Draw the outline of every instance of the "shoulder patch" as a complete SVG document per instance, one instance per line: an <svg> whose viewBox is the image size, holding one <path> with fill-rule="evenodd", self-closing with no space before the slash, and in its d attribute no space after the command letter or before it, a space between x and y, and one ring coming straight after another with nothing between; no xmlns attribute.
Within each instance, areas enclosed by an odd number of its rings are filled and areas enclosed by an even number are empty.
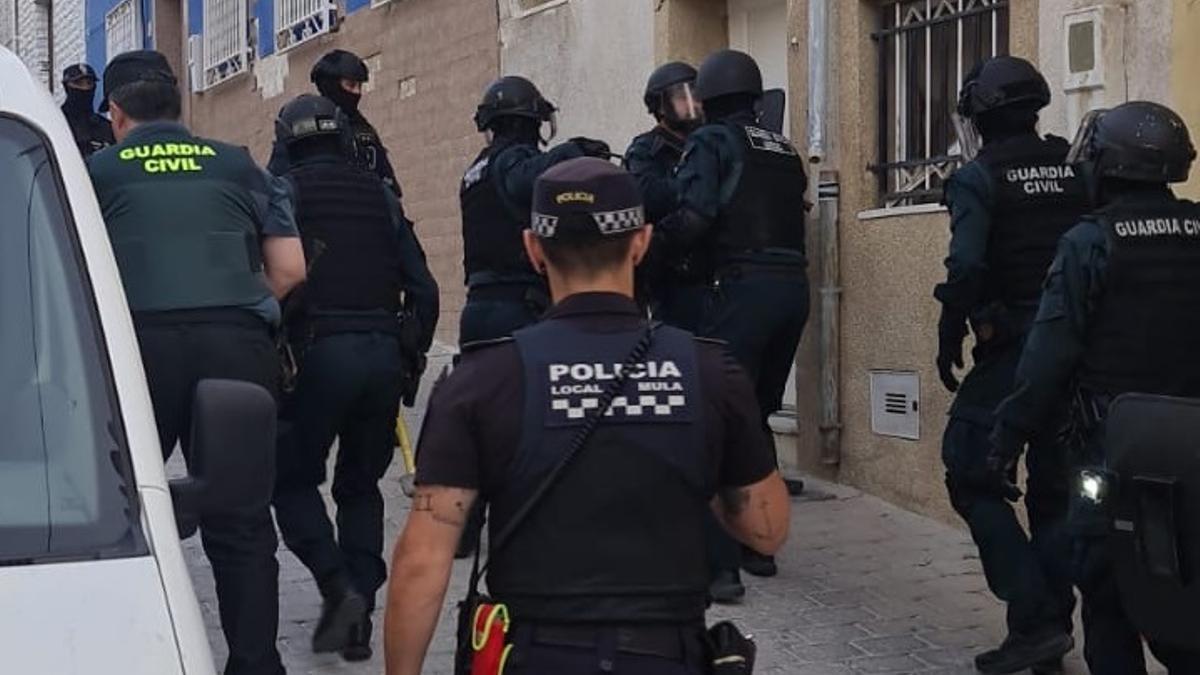
<svg viewBox="0 0 1200 675"><path fill-rule="evenodd" d="M512 336L505 337L487 340L482 340L464 343L460 349L463 354L475 352L489 348L515 342Z"/></svg>

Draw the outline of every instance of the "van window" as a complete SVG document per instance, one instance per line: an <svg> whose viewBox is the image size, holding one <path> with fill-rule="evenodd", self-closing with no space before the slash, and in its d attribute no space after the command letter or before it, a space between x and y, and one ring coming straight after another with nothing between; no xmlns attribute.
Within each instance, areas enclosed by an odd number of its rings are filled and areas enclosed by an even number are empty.
<svg viewBox="0 0 1200 675"><path fill-rule="evenodd" d="M145 548L138 524L136 493L110 371L92 295L57 169L44 139L21 120L0 116L0 273L0 565L140 554Z"/></svg>

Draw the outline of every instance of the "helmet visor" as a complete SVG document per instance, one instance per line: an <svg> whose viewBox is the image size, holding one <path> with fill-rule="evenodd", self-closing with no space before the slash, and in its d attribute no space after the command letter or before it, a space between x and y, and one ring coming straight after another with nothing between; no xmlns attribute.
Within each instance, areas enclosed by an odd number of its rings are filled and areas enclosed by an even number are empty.
<svg viewBox="0 0 1200 675"><path fill-rule="evenodd" d="M672 120L682 122L696 122L702 120L702 109L694 91L694 85L688 81L669 86L663 93L663 101L664 113Z"/></svg>
<svg viewBox="0 0 1200 675"><path fill-rule="evenodd" d="M1109 109L1099 109L1088 112L1084 117L1066 158L1066 164L1071 165L1083 163L1092 160L1094 153L1094 142L1100 119Z"/></svg>
<svg viewBox="0 0 1200 675"><path fill-rule="evenodd" d="M544 124L548 126L548 134L541 138L543 144L549 144L557 135L558 130L557 125L557 118L556 111L552 108L544 115Z"/></svg>
<svg viewBox="0 0 1200 675"><path fill-rule="evenodd" d="M982 146L982 137L974 121L955 111L951 116L957 139L958 151L965 161L971 161L977 156Z"/></svg>

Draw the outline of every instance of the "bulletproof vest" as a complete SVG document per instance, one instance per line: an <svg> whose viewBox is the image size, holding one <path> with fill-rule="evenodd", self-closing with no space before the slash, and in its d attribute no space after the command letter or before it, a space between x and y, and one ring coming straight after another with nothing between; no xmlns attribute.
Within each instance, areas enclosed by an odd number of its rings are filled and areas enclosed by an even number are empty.
<svg viewBox="0 0 1200 675"><path fill-rule="evenodd" d="M646 358L633 369L597 430L547 495L515 532L510 543L492 556L487 587L522 620L554 622L599 621L603 622L694 621L703 618L707 586L704 519L712 491L708 474L701 415L704 409L693 336L677 329L660 326ZM503 489L491 503L490 530L494 538L567 452L581 425L598 406L601 394L642 336L642 329L605 333L586 332L563 320L551 320L514 333L523 364L525 381L522 438Z"/></svg>
<svg viewBox="0 0 1200 675"><path fill-rule="evenodd" d="M482 151L463 177L460 192L460 200L463 223L464 265L466 277L482 272L490 272L500 274L524 274L533 277L534 273L524 254L522 233L529 223L529 214L520 212L504 195L501 187L503 178L491 170L491 163L510 145L494 145Z"/></svg>
<svg viewBox="0 0 1200 675"><path fill-rule="evenodd" d="M1196 337L1200 328L1200 207L1189 201L1164 199L1161 203L1119 204L1092 215L1105 231L1110 247L1103 295L1092 318L1079 383L1089 390L1114 394L1134 392L1179 396L1200 396L1200 359L1196 358Z"/></svg>
<svg viewBox="0 0 1200 675"><path fill-rule="evenodd" d="M373 173L378 173L385 150L376 130L364 120L354 122L352 126L356 153L356 164L361 167Z"/></svg>
<svg viewBox="0 0 1200 675"><path fill-rule="evenodd" d="M337 163L298 165L287 174L296 186L296 217L309 267L304 293L304 305L310 309L388 310L395 313L400 307L402 273L399 241L381 180L367 170Z"/></svg>
<svg viewBox="0 0 1200 675"><path fill-rule="evenodd" d="M86 116L76 116L68 115L67 119L77 146L85 159L104 148L114 144L114 139L108 121L97 115L93 114Z"/></svg>
<svg viewBox="0 0 1200 675"><path fill-rule="evenodd" d="M727 255L773 248L805 252L805 194L807 182L803 161L789 140L780 134L754 126L727 121L723 125L732 130L734 138L743 146L743 165L741 175L729 201L719 216L717 239L718 248Z"/></svg>
<svg viewBox="0 0 1200 675"><path fill-rule="evenodd" d="M137 134L92 156L89 167L131 309L136 312L253 305L271 296L265 281L259 245L261 214L266 213L268 194L264 176L244 149L193 136L175 126L154 134Z"/></svg>
<svg viewBox="0 0 1200 675"><path fill-rule="evenodd" d="M1047 270L1054 257L1059 239L1090 210L1085 183L1074 168L1063 163L1070 146L1062 139L1054 138L1041 139L1032 134L986 145L977 160L990 176L994 197L986 260L988 269L985 285L985 302L999 301L1010 307L1036 307Z"/></svg>
<svg viewBox="0 0 1200 675"><path fill-rule="evenodd" d="M682 143L668 131L659 125L646 134L649 138L653 155L664 176L670 176L681 159L683 151Z"/></svg>

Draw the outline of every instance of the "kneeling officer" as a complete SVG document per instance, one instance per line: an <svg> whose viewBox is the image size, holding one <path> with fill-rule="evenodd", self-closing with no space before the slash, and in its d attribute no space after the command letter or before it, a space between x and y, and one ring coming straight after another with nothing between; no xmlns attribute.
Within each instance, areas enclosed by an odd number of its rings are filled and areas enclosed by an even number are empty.
<svg viewBox="0 0 1200 675"><path fill-rule="evenodd" d="M386 566L382 557L383 500L377 485L392 460L394 424L402 396L411 404L438 316L438 290L411 229L393 193L376 174L355 164L350 122L331 100L304 94L282 108L277 125L277 137L288 153L290 170L285 175L296 193L296 219L310 265L309 279L285 304L285 327L299 367L295 390L286 398L282 415L275 508L283 540L315 576L325 604L311 644L316 652L340 651L348 661L370 658L371 613L376 591L386 580ZM337 508L337 538L317 488L325 481L326 458L336 436L339 447L332 492Z"/></svg>
<svg viewBox="0 0 1200 675"><path fill-rule="evenodd" d="M555 305L540 324L516 332L512 339L471 350L434 393L418 453L418 494L395 554L386 628L388 675L419 674L447 586L455 547L476 497L492 504L488 588L511 613L507 672L692 674L706 672L701 646L708 580L705 558L705 514L718 494L722 520L733 535L764 553L772 553L785 541L789 499L760 426L751 381L719 344L701 341L678 329L647 324L633 299L633 272L651 241L637 184L628 173L598 158L581 158L562 163L543 174L535 187L533 225L523 238L533 268L546 271Z"/></svg>

